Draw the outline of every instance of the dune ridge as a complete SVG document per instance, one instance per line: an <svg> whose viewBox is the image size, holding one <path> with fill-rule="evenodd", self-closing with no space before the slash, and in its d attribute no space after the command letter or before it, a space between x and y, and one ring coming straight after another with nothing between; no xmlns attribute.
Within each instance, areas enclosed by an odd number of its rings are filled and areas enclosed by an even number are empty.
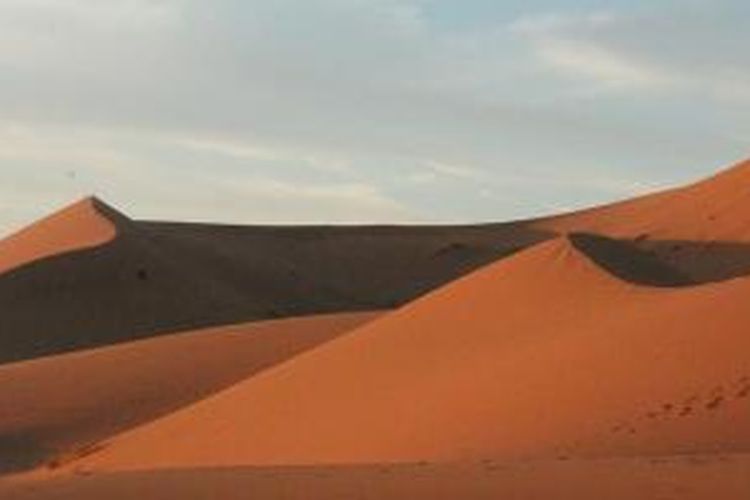
<svg viewBox="0 0 750 500"><path fill-rule="evenodd" d="M748 367L744 360L750 341L745 334L750 318L740 299L750 294L750 280L682 288L647 287L625 282L602 269L565 237L541 244L474 273L352 333L179 412L118 437L97 452L74 464L77 469L100 471L171 467L466 460L486 457L605 456L639 454L697 453L717 450L748 451L750 432L738 423L750 415ZM699 318L716 317L714 329L706 330Z"/></svg>
<svg viewBox="0 0 750 500"><path fill-rule="evenodd" d="M750 205L750 194L746 188L750 183L750 158L731 166L714 175L683 187L674 188L602 206L536 220L535 225L559 232L585 231L617 237L630 237L644 235L666 240L725 241L750 242L750 223L741 215Z"/></svg>
<svg viewBox="0 0 750 500"><path fill-rule="evenodd" d="M676 268L695 282L713 282L750 274L750 223L744 215L750 210L750 160L745 160L723 170L717 174L684 187L673 188L611 204L574 212L529 221L530 225L539 230L560 234L571 232L589 232L630 241Z"/></svg>
<svg viewBox="0 0 750 500"><path fill-rule="evenodd" d="M116 237L116 227L111 217L116 213L94 197L87 197L0 241L0 275L18 267L49 257L103 245ZM124 216L117 214L118 218Z"/></svg>
<svg viewBox="0 0 750 500"><path fill-rule="evenodd" d="M604 206L553 217L507 223L458 226L303 226L267 227L132 221L99 200L86 202L105 215L107 228L116 228L116 237L105 244L64 251L65 245L50 246L52 254L33 252L12 238L0 245L0 262L26 262L0 275L0 300L6 307L0 318L0 363L9 362L180 331L247 321L314 314L385 309L403 305L474 270L559 235L579 232L603 235L640 250L672 270L671 284L716 282L750 274L750 226L740 214L750 211L750 199L744 187L750 180L750 162L743 162L716 176L691 185ZM38 228L27 233L44 234Z"/></svg>

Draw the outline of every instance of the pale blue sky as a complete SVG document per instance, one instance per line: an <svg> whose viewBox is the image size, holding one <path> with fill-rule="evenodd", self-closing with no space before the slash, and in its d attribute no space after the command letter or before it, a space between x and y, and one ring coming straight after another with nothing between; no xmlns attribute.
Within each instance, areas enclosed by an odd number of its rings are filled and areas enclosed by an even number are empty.
<svg viewBox="0 0 750 500"><path fill-rule="evenodd" d="M750 6L742 0L561 1L435 0L0 0L0 233L6 233L80 196L95 193L136 217L254 223L321 222L436 222L504 220L585 206L692 180L750 155Z"/></svg>

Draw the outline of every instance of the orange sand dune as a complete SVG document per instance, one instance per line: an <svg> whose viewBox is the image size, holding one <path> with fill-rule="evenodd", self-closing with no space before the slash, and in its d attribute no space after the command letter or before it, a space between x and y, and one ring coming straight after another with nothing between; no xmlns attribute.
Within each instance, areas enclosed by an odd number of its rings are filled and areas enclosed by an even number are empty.
<svg viewBox="0 0 750 500"><path fill-rule="evenodd" d="M101 245L110 241L116 236L116 227L99 209L97 200L93 198L86 198L24 229L0 242L0 274L37 260L56 255Z"/></svg>
<svg viewBox="0 0 750 500"><path fill-rule="evenodd" d="M59 454L64 450L88 445L125 429L173 411L310 348L332 339L374 318L377 313L350 313L343 314L270 321L215 328L19 363L0 366L0 473L25 468Z"/></svg>
<svg viewBox="0 0 750 500"><path fill-rule="evenodd" d="M0 244L0 267L26 263L0 275L0 333L0 363L9 362L180 331L252 320L335 312L385 309L404 304L467 273L560 234L574 231L595 232L625 239L680 272L682 284L717 281L750 274L750 224L743 215L750 209L746 186L750 183L750 162L746 162L694 185L607 206L540 220L465 226L375 226L349 227L311 226L261 227L131 221L99 201L88 200ZM117 235L105 245L87 248L83 236L97 224L76 221L87 216Z"/></svg>
<svg viewBox="0 0 750 500"><path fill-rule="evenodd" d="M97 452L70 465L79 470L110 470L255 464L307 464L431 460L438 461L500 457L692 453L719 450L750 450L750 428L743 424L750 418L750 365L748 361L750 312L744 303L750 295L750 279L686 288L642 287L614 277L590 260L607 261L607 245L581 244L580 237L547 242L476 272L352 333L188 408L118 437Z"/></svg>
<svg viewBox="0 0 750 500"><path fill-rule="evenodd" d="M474 500L520 499L529 500L745 500L750 497L750 458L746 455L703 456L509 463L489 461L458 464L426 464L293 468L289 467L161 470L57 478L48 482L0 483L0 498L16 500L132 500L161 500L173 498L182 500L245 499L326 500L338 499L389 500L455 500L459 499Z"/></svg>
<svg viewBox="0 0 750 500"><path fill-rule="evenodd" d="M723 241L750 242L750 220L743 216L750 208L750 160L746 160L708 178L688 186L644 196L609 205L552 217L536 221L535 225L558 232L587 231L615 236L630 237L641 235L663 239L709 241Z"/></svg>
<svg viewBox="0 0 750 500"><path fill-rule="evenodd" d="M546 236L539 231L510 224L478 226L392 227L384 226L362 227L305 226L253 227L132 221L99 201L88 200L27 230L24 234L0 244L0 262L29 262L0 275L0 364L193 329L257 320L331 313L389 309ZM83 235L95 236L93 220L117 235L105 245L66 252L66 240L82 247ZM36 261L42 250L55 255Z"/></svg>
<svg viewBox="0 0 750 500"><path fill-rule="evenodd" d="M750 274L750 220L745 216L750 210L750 160L738 164L714 176L683 188L673 189L604 206L530 222L530 227L560 234L572 231L586 231L635 240L640 247L649 250L663 260L671 263L697 281L710 282Z"/></svg>

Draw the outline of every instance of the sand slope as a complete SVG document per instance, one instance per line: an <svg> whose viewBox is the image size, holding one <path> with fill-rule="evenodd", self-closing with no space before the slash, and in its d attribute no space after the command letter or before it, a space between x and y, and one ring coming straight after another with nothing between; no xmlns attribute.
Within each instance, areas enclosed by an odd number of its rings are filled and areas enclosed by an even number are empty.
<svg viewBox="0 0 750 500"><path fill-rule="evenodd" d="M585 231L634 240L640 247L651 251L660 258L675 265L695 280L707 282L720 280L750 273L750 220L745 216L750 210L750 160L737 164L711 177L688 186L648 195L609 205L534 221L530 225L541 230L562 234L572 231Z"/></svg>
<svg viewBox="0 0 750 500"><path fill-rule="evenodd" d="M197 400L297 354L334 338L376 317L377 313L348 313L342 314L260 322L191 332L7 365L0 367L0 473L28 467L76 451L122 430L153 419Z"/></svg>
<svg viewBox="0 0 750 500"><path fill-rule="evenodd" d="M342 338L177 413L116 438L99 451L75 464L75 468L89 470L265 464L347 463L573 455L660 454L750 449L750 430L742 424L750 415L750 366L747 362L749 314L743 300L750 295L750 280L683 288L645 287L626 282L604 271L566 237L545 243L480 270ZM605 252L594 243L587 250Z"/></svg>
<svg viewBox="0 0 750 500"><path fill-rule="evenodd" d="M29 263L48 257L101 245L112 240L116 235L115 225L99 210L99 202L94 198L86 198L0 241L0 274Z"/></svg>
<svg viewBox="0 0 750 500"><path fill-rule="evenodd" d="M538 225L560 232L575 231L587 231L615 236L627 237L646 235L663 239L707 241L725 241L750 242L750 223L742 215L750 206L750 159L730 167L710 177L687 186L656 193L608 205L539 220Z"/></svg>

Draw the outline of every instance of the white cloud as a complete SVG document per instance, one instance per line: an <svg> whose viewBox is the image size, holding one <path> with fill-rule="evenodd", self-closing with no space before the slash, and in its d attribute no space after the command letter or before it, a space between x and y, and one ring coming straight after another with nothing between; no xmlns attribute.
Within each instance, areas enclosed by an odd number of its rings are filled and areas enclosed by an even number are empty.
<svg viewBox="0 0 750 500"><path fill-rule="evenodd" d="M736 38L743 23L731 9L697 3L677 12L654 9L625 14L610 12L596 12L584 14L548 14L521 18L510 24L510 30L530 44L538 61L543 65L568 76L596 83L606 90L665 93L680 92L706 99L718 99L743 104L750 104L750 73L746 69L750 59L744 50L727 50L726 39L733 38L738 46L745 35Z"/></svg>
<svg viewBox="0 0 750 500"><path fill-rule="evenodd" d="M607 48L583 42L560 39L549 39L538 42L537 48L539 57L546 63L566 73L581 77L592 79L614 89L629 89L633 88L662 89L670 86L675 80L674 76L667 73L657 67L650 67L646 64L636 60L628 60L627 56L608 50Z"/></svg>
<svg viewBox="0 0 750 500"><path fill-rule="evenodd" d="M294 181L293 177L282 175L283 165L274 170L239 168L227 174L226 170L212 163L227 152L222 144L217 153L209 142L207 157L193 158L183 164L182 147L167 138L117 134L113 135L96 130L29 127L5 124L0 126L0 187L4 208L1 232L7 233L76 199L91 194L97 194L135 217L245 223L329 223L411 221L419 220L419 215L383 193L377 186L351 180ZM230 150L249 163L270 158L275 162L281 157L268 151L239 147L239 151Z"/></svg>

